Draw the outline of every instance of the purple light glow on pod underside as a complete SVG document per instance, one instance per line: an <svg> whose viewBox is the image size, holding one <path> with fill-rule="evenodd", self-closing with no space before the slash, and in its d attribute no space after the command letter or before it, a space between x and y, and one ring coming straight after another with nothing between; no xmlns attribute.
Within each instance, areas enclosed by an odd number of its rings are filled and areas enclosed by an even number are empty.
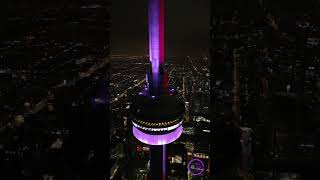
<svg viewBox="0 0 320 180"><path fill-rule="evenodd" d="M171 132L167 134L159 135L154 135L145 133L139 130L138 128L134 127L132 129L134 136L140 141L146 144L153 145L162 145L169 144L173 142L179 138L182 133L184 127L180 126L178 128Z"/></svg>

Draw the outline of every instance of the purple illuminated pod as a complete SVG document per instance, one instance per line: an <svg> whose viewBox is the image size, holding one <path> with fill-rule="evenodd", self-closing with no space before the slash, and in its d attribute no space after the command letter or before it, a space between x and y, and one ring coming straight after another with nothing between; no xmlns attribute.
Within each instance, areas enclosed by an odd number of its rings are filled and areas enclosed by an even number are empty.
<svg viewBox="0 0 320 180"><path fill-rule="evenodd" d="M163 70L164 58L164 0L149 0L149 43L150 67L146 77L146 85L143 89L135 98L131 107L131 109L135 117L132 122L133 126L132 131L136 139L143 143L150 145L150 174L152 180L162 180L166 179L166 144L170 144L178 139L182 133L183 128L182 125L182 117L184 110L184 104L175 96L176 94L174 89L168 87L169 78L167 73Z"/></svg>
<svg viewBox="0 0 320 180"><path fill-rule="evenodd" d="M182 126L179 126L178 128L171 132L166 134L158 135L149 134L142 131L135 127L133 127L133 132L134 136L142 142L146 144L153 145L163 145L171 143L178 139L181 134L183 130Z"/></svg>

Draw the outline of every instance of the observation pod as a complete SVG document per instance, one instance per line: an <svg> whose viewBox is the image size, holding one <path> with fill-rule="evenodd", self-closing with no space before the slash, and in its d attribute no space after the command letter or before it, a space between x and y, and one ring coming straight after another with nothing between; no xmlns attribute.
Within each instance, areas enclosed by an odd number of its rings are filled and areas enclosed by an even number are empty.
<svg viewBox="0 0 320 180"><path fill-rule="evenodd" d="M134 105L135 109L134 110L135 118L132 123L133 125L133 133L136 138L140 141L146 144L153 145L165 145L173 142L179 138L182 133L183 128L182 125L183 120L182 117L184 110L184 104L175 97L169 94L165 94L160 96L155 97L145 96L140 94L135 101Z"/></svg>

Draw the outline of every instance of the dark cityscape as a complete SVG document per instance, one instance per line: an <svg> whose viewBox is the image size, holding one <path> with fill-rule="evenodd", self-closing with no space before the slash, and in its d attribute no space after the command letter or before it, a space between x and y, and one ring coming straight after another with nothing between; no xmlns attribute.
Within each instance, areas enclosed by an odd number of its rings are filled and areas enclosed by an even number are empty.
<svg viewBox="0 0 320 180"><path fill-rule="evenodd" d="M0 94L0 140L0 164L1 168L0 179L6 180L23 179L37 180L76 179L100 179L108 177L108 156L107 136L108 132L106 119L109 107L108 92L109 87L110 49L109 39L110 23L109 12L110 4L104 1L97 0L95 1L75 1L71 2L55 1L28 1L3 2L1 8L0 79L1 83Z"/></svg>
<svg viewBox="0 0 320 180"><path fill-rule="evenodd" d="M320 1L256 0L196 0L138 0L134 1L118 0L49 0L15 1L3 0L0 9L0 180L7 180L218 180L317 180L320 158Z"/></svg>

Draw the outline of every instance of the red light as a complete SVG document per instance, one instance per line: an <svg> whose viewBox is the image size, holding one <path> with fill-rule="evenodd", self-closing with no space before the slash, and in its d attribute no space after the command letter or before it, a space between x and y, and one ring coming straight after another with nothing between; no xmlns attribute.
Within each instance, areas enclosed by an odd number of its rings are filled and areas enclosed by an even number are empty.
<svg viewBox="0 0 320 180"><path fill-rule="evenodd" d="M138 152L142 152L142 147L141 146L137 146L137 150Z"/></svg>

